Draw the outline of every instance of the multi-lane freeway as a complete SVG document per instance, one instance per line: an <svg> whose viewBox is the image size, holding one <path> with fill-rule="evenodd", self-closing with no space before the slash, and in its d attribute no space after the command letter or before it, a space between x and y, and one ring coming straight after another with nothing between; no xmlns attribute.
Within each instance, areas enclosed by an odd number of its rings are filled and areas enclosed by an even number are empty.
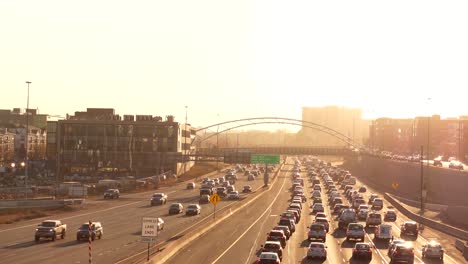
<svg viewBox="0 0 468 264"><path fill-rule="evenodd" d="M291 194L290 189L292 185L291 180L291 163L283 169L270 191L264 193L253 203L247 206L231 217L221 225L214 228L208 233L173 256L168 262L173 263L252 263L256 262L261 246L266 240L266 234L277 224L281 213L285 211L290 202ZM326 241L328 256L325 261L311 261L306 259L307 249L310 243L307 239L307 226L312 223L314 217L311 212L310 201L306 202L302 210L302 218L296 227L296 231L288 241L283 253L282 263L366 263L368 262L352 260L352 249L356 242L352 241L347 242L345 230L339 230L336 218L332 215L328 206L326 195L322 191L322 199L326 205L325 210L331 225ZM426 227L417 239L412 241L415 251L415 263L442 263L439 261L426 259L422 260L421 249L428 240L436 240L442 243L446 251L443 263L467 263L454 246L454 238ZM387 254L388 243L374 241L373 236L374 229L366 228L365 242L369 242L376 247L372 251L372 263L391 263ZM400 224L410 219L397 211L397 222L390 222L396 240L399 235ZM369 188L364 196L366 202L370 193L379 193ZM382 212L392 207L386 200ZM306 185L310 195L312 185L309 181ZM303 168L302 176L305 180L308 178ZM357 186L362 185L358 181ZM379 194L381 198L384 194Z"/></svg>
<svg viewBox="0 0 468 264"><path fill-rule="evenodd" d="M146 244L141 242L141 221L143 216L162 217L166 224L158 238L158 242L179 238L178 234L187 230L200 228L211 223L213 209L211 204L202 204L202 212L200 216L168 215L169 203L180 202L185 205L198 202L199 196L199 189L185 190L186 182L178 185L149 192L123 195L117 200L108 200L98 199L87 209L64 213L56 216L31 220L0 226L0 257L2 263L88 263L88 243L75 241L75 230L83 223L90 221L100 221L105 229L103 239L92 242L92 251L93 263L135 263L144 261L146 254ZM245 205L207 232L188 245L173 252L162 251L153 255L155 264L165 254L174 253L167 263L252 263L256 262L260 247L266 240L266 233L276 226L280 215L289 206L291 195L291 178L292 158L272 182L268 190L262 189L263 181L260 177L253 181L247 181L243 175L238 174L240 179L236 183L236 188L240 190L243 185L250 184L257 193L242 195L239 201L222 201L216 206L220 211L235 205ZM325 210L331 225L326 241L328 256L324 263L350 263L357 262L351 259L352 249L355 242L346 242L345 231L337 229L337 222L330 212L327 202L326 194L322 192ZM308 245L307 236L307 226L311 224L314 217L311 213L310 198L304 205L301 219L295 232L288 241L284 251L282 263L312 263L305 258ZM454 238L426 227L418 238L412 242L416 250L415 255L415 263L438 263L437 261L422 259L421 248L426 241L434 239L442 243L446 251L444 263L467 263L454 246ZM58 219L67 224L68 232L65 239L58 239L54 242L45 240L38 243L34 242L34 232L37 224L44 219ZM386 244L373 241L372 229L366 229L367 233L365 240L374 244L372 263L389 263ZM152 193L157 191L167 193L169 198L166 205L150 207L149 199ZM410 219L398 212L398 220L392 224L394 233L398 238L400 224ZM306 180L306 190L309 195L312 190L312 184ZM365 200L376 190L368 189L364 196ZM387 210L391 204L385 202L383 211ZM308 179L304 167L301 177ZM224 172L211 177L223 176Z"/></svg>
<svg viewBox="0 0 468 264"><path fill-rule="evenodd" d="M145 259L146 255L147 244L141 242L141 229L142 217L161 217L165 222L164 230L159 233L158 242L165 241L190 228L196 228L197 223L212 220L213 206L210 204L202 204L201 214L197 216L173 215L168 215L168 209L171 203L180 201L185 207L190 203L199 203L199 189L187 190L185 182L175 186L142 193L123 195L117 200L109 200L99 199L95 201L90 201L90 208L61 214L53 216L0 226L0 263L88 263L88 244L85 240L80 242L76 240L76 231L80 225L89 221L101 221L105 233L101 240L97 239L91 243L93 263L134 263ZM58 238L54 241L46 240L34 241L34 233L37 225L44 219L53 219L60 220L68 226L67 233L65 239ZM259 177L253 181L247 181L245 176L238 175L239 179L234 186L241 192L243 185L251 185L254 191L263 185L263 180ZM150 206L149 200L153 192L165 192L168 196L168 201L166 205ZM217 204L217 210L222 210L236 203L242 203L244 199L253 194L240 194L240 200L223 200ZM224 176L224 172L211 176L214 177Z"/></svg>

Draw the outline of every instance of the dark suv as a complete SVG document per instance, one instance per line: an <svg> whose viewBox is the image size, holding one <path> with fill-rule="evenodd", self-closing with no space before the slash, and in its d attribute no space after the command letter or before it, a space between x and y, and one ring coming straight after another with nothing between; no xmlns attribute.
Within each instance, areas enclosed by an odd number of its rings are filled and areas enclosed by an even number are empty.
<svg viewBox="0 0 468 264"><path fill-rule="evenodd" d="M401 261L405 261L410 263L414 263L414 250L412 245L408 243L403 243L405 244L398 244L392 252L390 256L391 262L393 263Z"/></svg>
<svg viewBox="0 0 468 264"><path fill-rule="evenodd" d="M404 235L411 235L416 237L417 239L418 235L418 224L415 222L404 222L401 226L401 228L400 237Z"/></svg>
<svg viewBox="0 0 468 264"><path fill-rule="evenodd" d="M102 226L100 222L91 222L91 239L94 241L96 237L100 239L102 238L103 234L103 230ZM90 232L89 227L89 223L85 223L77 230L76 237L77 241L79 241L82 239L89 240L89 236Z"/></svg>

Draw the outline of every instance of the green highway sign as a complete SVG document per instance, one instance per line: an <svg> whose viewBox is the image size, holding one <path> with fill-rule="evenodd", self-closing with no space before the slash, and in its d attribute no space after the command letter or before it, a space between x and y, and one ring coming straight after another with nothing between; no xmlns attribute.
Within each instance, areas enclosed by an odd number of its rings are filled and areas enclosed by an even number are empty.
<svg viewBox="0 0 468 264"><path fill-rule="evenodd" d="M251 163L254 164L279 164L280 162L280 156L278 155L260 155L252 154L251 157Z"/></svg>

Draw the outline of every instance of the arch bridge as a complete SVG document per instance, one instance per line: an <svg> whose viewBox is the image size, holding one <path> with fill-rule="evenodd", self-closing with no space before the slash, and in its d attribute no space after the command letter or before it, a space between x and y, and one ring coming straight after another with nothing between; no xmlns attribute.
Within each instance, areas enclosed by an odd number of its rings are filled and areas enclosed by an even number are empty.
<svg viewBox="0 0 468 264"><path fill-rule="evenodd" d="M205 127L196 130L196 134L189 145L194 146L196 145L201 146L202 142L211 138L219 135L228 131L244 127L256 125L271 124L277 124L299 126L312 129L326 134L339 140L344 143L342 147L332 146L267 146L252 147L232 148L198 148L191 150L189 154L183 155L183 160L188 161L210 161L214 160L221 161L225 161L227 156L236 156L245 160L245 155L254 154L296 155L337 155L341 156L348 155L354 155L357 150L365 149L365 146L355 141L351 138L331 128L312 122L297 119L278 117L257 117L253 118L247 118L228 121L218 123ZM217 130L212 132L215 128Z"/></svg>

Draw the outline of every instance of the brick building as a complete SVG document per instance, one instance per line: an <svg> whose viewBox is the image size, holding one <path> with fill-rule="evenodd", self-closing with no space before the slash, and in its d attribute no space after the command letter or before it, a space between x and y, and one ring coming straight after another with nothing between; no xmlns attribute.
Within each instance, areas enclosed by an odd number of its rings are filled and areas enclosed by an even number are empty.
<svg viewBox="0 0 468 264"><path fill-rule="evenodd" d="M183 165L177 162L177 156L183 153L187 153L193 149L190 143L196 132L187 124L176 123L173 116L167 116L164 122L161 117L148 115L124 115L123 118L115 113L114 109L88 108L86 112L75 112L75 116L67 116L66 120L48 122L47 127L48 134L47 155L50 168L57 167L60 177L76 173L87 175L96 175L100 174L115 175L123 173L134 176L151 175L170 170L175 173L179 174L183 172ZM193 164L187 161L187 171Z"/></svg>

